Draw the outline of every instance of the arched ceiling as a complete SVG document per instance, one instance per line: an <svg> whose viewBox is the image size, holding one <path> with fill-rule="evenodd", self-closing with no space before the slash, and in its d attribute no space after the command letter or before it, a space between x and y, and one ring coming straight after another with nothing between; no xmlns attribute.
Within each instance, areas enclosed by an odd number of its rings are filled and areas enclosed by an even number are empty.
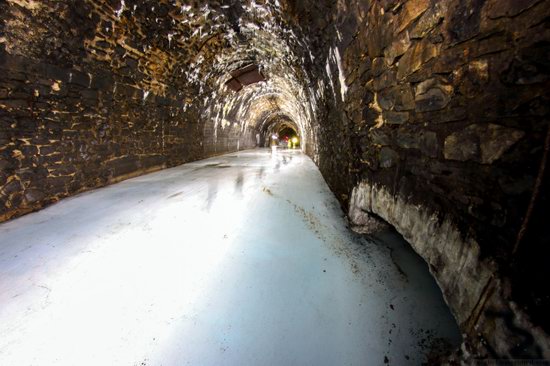
<svg viewBox="0 0 550 366"><path fill-rule="evenodd" d="M312 78L307 71L314 59L307 38L298 27L287 22L282 8L286 5L276 1L249 0L244 2L232 0L202 2L198 1L164 0L157 2L142 0L112 0L112 13L95 2L89 1L88 5L102 11L111 22L99 22L97 27L104 28L105 42L112 44L111 64L128 53L137 54L145 76L136 83L146 92L161 94L173 88L178 91L187 106L201 106L200 117L204 120L206 130L214 131L214 135L227 128L239 128L243 131L260 127L274 114L284 114L294 121L301 133L312 130L311 125L314 119L316 97L309 88ZM231 79L231 72L250 64L257 65L267 80L246 86L237 93L226 86L226 82ZM116 53L117 46L122 49L118 57ZM139 45L135 41L136 35L139 39Z"/></svg>
<svg viewBox="0 0 550 366"><path fill-rule="evenodd" d="M89 74L100 74L107 63L109 68L127 75L125 84L142 91L144 100L151 94L169 97L181 102L183 110L194 107L207 132L217 134L228 128L244 131L260 127L270 115L284 113L295 122L305 138L307 130L311 144L315 139L315 129L311 127L316 119L317 107L325 81L318 76L325 71L314 69L318 63L308 34L302 31L298 21L292 18L293 1L284 0L223 0L219 1L145 0L109 0L101 1L87 0L76 6L61 2L33 2L26 6L38 22L44 23L44 32L31 31L25 23L12 22L10 28L29 35L23 40L6 34L7 51L14 54L25 54L62 66L83 65ZM53 19L79 18L86 19L79 27L72 48L54 47L57 53L44 55L39 53L50 40L56 38L63 28L49 26ZM257 66L267 80L243 88L236 93L225 85L231 78L231 72L252 64ZM129 71L137 68L138 74Z"/></svg>
<svg viewBox="0 0 550 366"><path fill-rule="evenodd" d="M280 131L286 128L289 128L293 130L298 134L301 135L300 129L298 125L287 115L281 113L277 114L271 114L269 118L267 118L262 126L261 125L260 131L267 133L271 133Z"/></svg>

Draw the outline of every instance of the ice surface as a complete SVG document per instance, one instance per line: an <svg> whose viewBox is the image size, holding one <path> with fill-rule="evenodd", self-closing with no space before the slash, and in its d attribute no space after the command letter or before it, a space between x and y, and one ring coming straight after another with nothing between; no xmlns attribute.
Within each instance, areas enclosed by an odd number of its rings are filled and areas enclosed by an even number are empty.
<svg viewBox="0 0 550 366"><path fill-rule="evenodd" d="M390 236L386 243L373 243L347 230L343 213L313 162L299 151L275 151L260 149L221 156L157 172L68 198L41 211L0 225L0 365L382 365L386 356L391 365L419 364L424 359L425 343L438 337L457 343L458 330L425 264L403 243Z"/></svg>

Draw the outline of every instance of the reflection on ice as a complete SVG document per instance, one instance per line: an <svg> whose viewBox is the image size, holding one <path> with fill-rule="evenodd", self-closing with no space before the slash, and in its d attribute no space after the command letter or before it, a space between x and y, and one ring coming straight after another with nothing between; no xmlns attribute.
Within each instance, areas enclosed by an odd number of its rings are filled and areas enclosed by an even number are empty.
<svg viewBox="0 0 550 366"><path fill-rule="evenodd" d="M394 364L418 364L424 358L420 333L457 342L456 326L424 264L408 260L407 249L397 249L407 280L396 267L388 247L366 241L346 229L340 208L314 164L299 151L273 148L241 152L197 162L135 178L65 200L46 209L0 225L0 365L163 365L309 365L382 364L385 356Z"/></svg>

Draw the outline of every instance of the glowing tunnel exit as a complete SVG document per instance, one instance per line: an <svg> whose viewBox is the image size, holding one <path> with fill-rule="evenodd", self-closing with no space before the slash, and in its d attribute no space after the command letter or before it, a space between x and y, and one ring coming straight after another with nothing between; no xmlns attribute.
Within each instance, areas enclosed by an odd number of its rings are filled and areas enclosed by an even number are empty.
<svg viewBox="0 0 550 366"><path fill-rule="evenodd" d="M263 138L261 146L276 146L283 148L298 149L302 147L302 138L298 126L288 117L284 115L278 115L271 118L265 122L261 131L261 135Z"/></svg>

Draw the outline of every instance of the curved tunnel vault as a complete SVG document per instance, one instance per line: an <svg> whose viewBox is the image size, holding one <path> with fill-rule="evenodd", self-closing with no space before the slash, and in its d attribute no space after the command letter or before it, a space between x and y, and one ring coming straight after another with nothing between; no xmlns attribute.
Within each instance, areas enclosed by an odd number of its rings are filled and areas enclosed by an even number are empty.
<svg viewBox="0 0 550 366"><path fill-rule="evenodd" d="M299 127L288 115L280 113L275 113L264 119L264 121L259 125L260 145L265 147L269 146L269 140L274 133L278 135L286 129L292 130L297 137L302 136L303 133Z"/></svg>
<svg viewBox="0 0 550 366"><path fill-rule="evenodd" d="M465 337L464 349L478 357L550 358L550 323L545 311L550 305L547 287L537 285L537 277L549 277L546 223L548 202L549 100L549 37L546 24L550 13L549 0L407 0L275 1L87 0L80 2L9 0L0 3L0 221L8 220L77 193L145 173L218 154L256 147L271 132L287 123L301 138L301 149L312 158L356 226L367 227L379 217L394 226L428 263ZM253 66L263 75L260 81L229 86L240 70Z"/></svg>

